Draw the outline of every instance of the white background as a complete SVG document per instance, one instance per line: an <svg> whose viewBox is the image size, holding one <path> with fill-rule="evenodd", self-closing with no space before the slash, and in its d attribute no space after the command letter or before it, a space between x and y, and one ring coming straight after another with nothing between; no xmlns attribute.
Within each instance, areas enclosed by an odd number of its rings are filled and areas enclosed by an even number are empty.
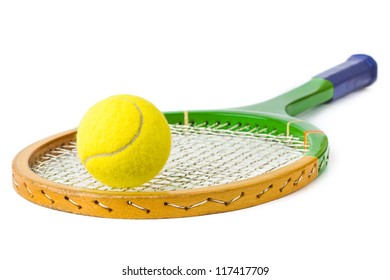
<svg viewBox="0 0 390 280"><path fill-rule="evenodd" d="M217 266L270 266L271 273L263 279L390 279L389 174L389 66L390 62L388 32L390 24L385 1L286 1L60 1L15 1L0 1L0 112L1 116L0 163L0 235L0 279L126 279L120 272L127 266L202 268L213 269ZM191 218L160 220L114 220L74 215L40 207L17 196L11 185L11 162L16 153L34 141L76 126L87 108L102 98L119 93L136 94L150 100L163 111L190 109L223 108L247 105L265 100L305 82L314 75L345 60L353 53L368 53L377 60L379 67L379 80L370 88L323 106L301 116L324 130L330 138L332 152L328 170L308 187L287 197L259 206L234 212ZM192 279L226 278L209 275ZM225 279L239 279L233 276Z"/></svg>

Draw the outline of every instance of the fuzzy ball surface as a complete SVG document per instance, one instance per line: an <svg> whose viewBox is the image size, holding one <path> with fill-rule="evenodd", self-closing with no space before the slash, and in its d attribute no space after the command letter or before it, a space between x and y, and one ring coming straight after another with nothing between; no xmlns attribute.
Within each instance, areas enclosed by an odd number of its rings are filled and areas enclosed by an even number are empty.
<svg viewBox="0 0 390 280"><path fill-rule="evenodd" d="M93 177L105 185L116 188L129 188L141 185L156 176L164 166L169 156L171 144L170 128L163 114L150 102L140 97L124 94L109 97L97 103L88 110L81 121L77 131L77 143L78 155L82 163Z"/></svg>

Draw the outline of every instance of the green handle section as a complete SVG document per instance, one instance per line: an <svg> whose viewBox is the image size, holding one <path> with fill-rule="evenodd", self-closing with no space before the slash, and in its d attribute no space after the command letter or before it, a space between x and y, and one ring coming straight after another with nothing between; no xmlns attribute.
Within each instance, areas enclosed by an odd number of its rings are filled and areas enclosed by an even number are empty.
<svg viewBox="0 0 390 280"><path fill-rule="evenodd" d="M332 100L333 96L333 84L327 80L319 78L313 78L308 82L286 93L265 102L252 105L240 108L246 111L266 112L292 116L295 116L305 111Z"/></svg>

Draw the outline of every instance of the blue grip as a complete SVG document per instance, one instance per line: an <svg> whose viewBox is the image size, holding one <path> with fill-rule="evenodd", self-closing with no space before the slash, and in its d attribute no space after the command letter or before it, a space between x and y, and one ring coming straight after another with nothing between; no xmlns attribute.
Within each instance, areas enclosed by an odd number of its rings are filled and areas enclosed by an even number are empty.
<svg viewBox="0 0 390 280"><path fill-rule="evenodd" d="M321 78L328 80L334 85L334 91L333 100L340 98L352 92L368 86L375 82L377 78L377 64L375 60L371 57L367 55L361 54L352 55L347 61L324 72L314 77Z"/></svg>

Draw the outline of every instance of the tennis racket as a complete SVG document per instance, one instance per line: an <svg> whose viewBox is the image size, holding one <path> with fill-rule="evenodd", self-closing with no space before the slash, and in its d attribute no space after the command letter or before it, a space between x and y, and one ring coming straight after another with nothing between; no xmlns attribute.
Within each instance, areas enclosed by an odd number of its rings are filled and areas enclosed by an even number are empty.
<svg viewBox="0 0 390 280"><path fill-rule="evenodd" d="M78 159L76 145L76 129L67 131L42 140L27 147L16 156L13 162L13 185L17 193L28 200L45 207L85 215L114 218L167 218L202 215L236 210L264 203L287 195L305 186L321 174L327 166L329 151L327 135L314 126L293 116L323 103L337 99L349 93L370 85L377 79L377 63L368 55L353 55L345 62L316 76L301 86L266 102L240 108L204 111L167 112L165 115L170 125L172 136L172 148L170 157L164 169L152 180L139 187L123 189L111 188L96 181L88 173Z"/></svg>

